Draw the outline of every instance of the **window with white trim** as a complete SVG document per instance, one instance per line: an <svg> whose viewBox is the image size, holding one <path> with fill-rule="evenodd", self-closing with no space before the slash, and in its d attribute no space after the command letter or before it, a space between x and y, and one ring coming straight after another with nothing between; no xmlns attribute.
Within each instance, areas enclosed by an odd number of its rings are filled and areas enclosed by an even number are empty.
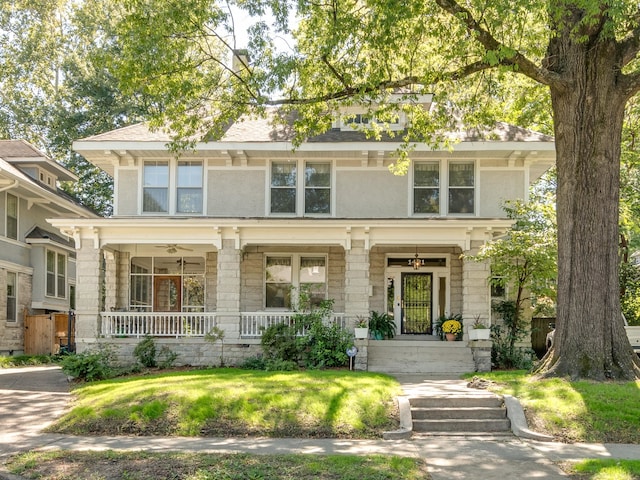
<svg viewBox="0 0 640 480"><path fill-rule="evenodd" d="M475 166L473 161L450 161L448 167L448 178L449 182L448 197L448 214L473 214L475 211Z"/></svg>
<svg viewBox="0 0 640 480"><path fill-rule="evenodd" d="M14 272L7 272L6 277L6 320L9 322L17 322L17 274Z"/></svg>
<svg viewBox="0 0 640 480"><path fill-rule="evenodd" d="M202 161L186 160L173 161L163 160L161 161L146 161L143 166L142 195L142 213L183 214L199 214L203 213L204 195L204 170Z"/></svg>
<svg viewBox="0 0 640 480"><path fill-rule="evenodd" d="M430 161L428 162L414 162L413 191L413 211L417 214L440 214L440 161Z"/></svg>
<svg viewBox="0 0 640 480"><path fill-rule="evenodd" d="M331 214L332 181L331 162L307 161L300 169L297 162L272 162L271 167L270 192L270 214L289 214L294 215L304 211L303 215L324 215Z"/></svg>
<svg viewBox="0 0 640 480"><path fill-rule="evenodd" d="M203 168L201 162L193 161L179 161L177 169L177 194L176 211L179 213L202 213L203 197Z"/></svg>
<svg viewBox="0 0 640 480"><path fill-rule="evenodd" d="M305 166L305 197L304 201L306 214L331 214L331 165L327 162L307 162Z"/></svg>
<svg viewBox="0 0 640 480"><path fill-rule="evenodd" d="M18 239L18 198L10 193L6 193L6 237L16 240Z"/></svg>
<svg viewBox="0 0 640 480"><path fill-rule="evenodd" d="M166 161L149 161L144 163L143 172L143 212L158 213L168 213L169 179L169 163Z"/></svg>
<svg viewBox="0 0 640 480"><path fill-rule="evenodd" d="M309 297L311 304L316 305L327 298L327 260L325 255L301 254L292 255L267 255L265 261L265 308L291 309L295 300L291 297L299 296L300 292L305 292Z"/></svg>
<svg viewBox="0 0 640 480"><path fill-rule="evenodd" d="M66 288L67 284L66 269L66 265L67 259L66 255L50 250L46 250L46 295L50 297L62 298L66 298Z"/></svg>
<svg viewBox="0 0 640 480"><path fill-rule="evenodd" d="M296 204L297 166L296 162L273 162L271 166L271 213L287 213L296 214Z"/></svg>

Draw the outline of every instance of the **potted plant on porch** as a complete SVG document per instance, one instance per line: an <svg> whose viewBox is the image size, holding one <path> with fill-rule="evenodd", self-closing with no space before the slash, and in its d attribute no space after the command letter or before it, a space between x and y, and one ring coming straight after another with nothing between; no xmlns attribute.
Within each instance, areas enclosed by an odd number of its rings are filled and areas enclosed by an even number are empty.
<svg viewBox="0 0 640 480"><path fill-rule="evenodd" d="M356 339L367 339L369 334L368 321L366 318L358 316L357 319L356 326L354 329L354 335Z"/></svg>
<svg viewBox="0 0 640 480"><path fill-rule="evenodd" d="M480 320L480 316L479 315L474 318L474 323L470 326L472 327L469 331L469 340L488 340L490 337L490 328Z"/></svg>
<svg viewBox="0 0 640 480"><path fill-rule="evenodd" d="M436 323L435 328L436 334L439 335L442 340L452 341L461 339L463 330L462 317L460 314L446 314L441 316Z"/></svg>
<svg viewBox="0 0 640 480"><path fill-rule="evenodd" d="M380 340L394 337L396 326L393 317L386 313L381 313L372 311L369 318L369 327L373 339Z"/></svg>

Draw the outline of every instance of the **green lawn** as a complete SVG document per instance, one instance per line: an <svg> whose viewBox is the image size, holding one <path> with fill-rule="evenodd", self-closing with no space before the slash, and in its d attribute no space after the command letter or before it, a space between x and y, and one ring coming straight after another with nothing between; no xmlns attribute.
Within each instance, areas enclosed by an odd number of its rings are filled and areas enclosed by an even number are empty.
<svg viewBox="0 0 640 480"><path fill-rule="evenodd" d="M74 452L56 451L52 452L31 452L13 458L6 464L10 471L26 478L36 478L40 480L146 480L169 479L194 480L346 480L429 480L425 464L422 459L393 457L376 455L359 456L317 455L284 455L210 454L125 452Z"/></svg>
<svg viewBox="0 0 640 480"><path fill-rule="evenodd" d="M214 369L210 370L195 370L109 380L86 384L74 390L76 398L73 409L49 429L58 433L109 435L125 434L142 435L310 437L365 438L380 437L383 431L398 428L397 409L393 398L401 391L396 380L385 375L362 372L336 371L270 372L234 369Z"/></svg>
<svg viewBox="0 0 640 480"><path fill-rule="evenodd" d="M500 371L496 372L477 374L484 378L498 383L490 389L499 393L510 394L518 398L524 406L533 429L546 432L563 441L570 442L604 442L640 444L640 381L636 382L618 383L614 382L600 383L583 381L571 382L565 379L534 379L523 371Z"/></svg>
<svg viewBox="0 0 640 480"><path fill-rule="evenodd" d="M571 465L567 467L567 472L580 479L599 480L634 480L640 478L640 461L634 460L624 460L609 459L605 460L585 460Z"/></svg>

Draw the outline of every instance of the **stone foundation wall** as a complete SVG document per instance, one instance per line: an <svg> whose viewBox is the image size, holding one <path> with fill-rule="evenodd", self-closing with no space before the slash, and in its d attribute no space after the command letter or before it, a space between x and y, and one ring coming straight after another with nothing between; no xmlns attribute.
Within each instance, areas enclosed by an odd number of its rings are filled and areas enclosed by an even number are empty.
<svg viewBox="0 0 640 480"><path fill-rule="evenodd" d="M232 343L221 345L219 341L213 344L200 337L194 338L171 339L167 338L155 338L157 353L165 346L172 352L179 354L173 365L177 366L195 366L199 367L220 366L222 356L225 366L239 366L247 359L258 355L262 352L259 340L247 340L247 343ZM137 360L133 353L135 348L142 339L132 338L114 338L112 339L104 339L100 341L84 345L83 351L97 350L101 345L110 345L113 350L116 364L121 366L134 365Z"/></svg>

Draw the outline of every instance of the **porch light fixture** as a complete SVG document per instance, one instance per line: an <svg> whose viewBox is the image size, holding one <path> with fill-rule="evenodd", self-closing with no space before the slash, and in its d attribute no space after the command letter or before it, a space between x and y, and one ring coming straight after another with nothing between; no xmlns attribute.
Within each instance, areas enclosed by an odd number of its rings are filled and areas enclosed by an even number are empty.
<svg viewBox="0 0 640 480"><path fill-rule="evenodd" d="M413 267L414 270L418 270L425 264L424 260L420 259L417 251L417 247L416 246L416 251L415 258L413 259L409 259L408 261L408 265Z"/></svg>

